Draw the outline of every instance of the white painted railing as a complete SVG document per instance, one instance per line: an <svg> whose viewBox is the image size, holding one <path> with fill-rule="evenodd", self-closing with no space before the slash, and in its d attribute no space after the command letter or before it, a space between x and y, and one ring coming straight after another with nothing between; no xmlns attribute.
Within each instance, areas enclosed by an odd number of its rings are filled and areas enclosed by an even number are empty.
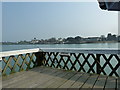
<svg viewBox="0 0 120 90"><path fill-rule="evenodd" d="M116 49L107 49L109 48L105 49L95 49L91 48L93 49L89 48L88 49L82 48L83 49L79 48L44 48L38 49L40 48L37 48L33 49L28 49L20 50L10 51L0 52L0 61L2 57L10 56L15 55L23 54L37 52L42 51L40 50L47 52L59 52L74 53L85 53L100 54L120 54L120 50Z"/></svg>
<svg viewBox="0 0 120 90"><path fill-rule="evenodd" d="M24 54L28 53L39 52L41 50L38 48L34 48L36 49L28 49L20 50L10 51L0 52L0 60L2 60L2 57L10 56L15 55Z"/></svg>

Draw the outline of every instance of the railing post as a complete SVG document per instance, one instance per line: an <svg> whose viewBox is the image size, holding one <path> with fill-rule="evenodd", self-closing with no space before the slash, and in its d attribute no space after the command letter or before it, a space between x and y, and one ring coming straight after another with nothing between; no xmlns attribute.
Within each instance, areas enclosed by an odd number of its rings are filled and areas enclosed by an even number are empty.
<svg viewBox="0 0 120 90"><path fill-rule="evenodd" d="M36 61L35 66L39 66L43 65L43 61L45 60L45 56L44 52L37 52L35 53L36 59Z"/></svg>
<svg viewBox="0 0 120 90"><path fill-rule="evenodd" d="M100 74L101 72L100 59L100 54L96 54L96 70L97 74Z"/></svg>

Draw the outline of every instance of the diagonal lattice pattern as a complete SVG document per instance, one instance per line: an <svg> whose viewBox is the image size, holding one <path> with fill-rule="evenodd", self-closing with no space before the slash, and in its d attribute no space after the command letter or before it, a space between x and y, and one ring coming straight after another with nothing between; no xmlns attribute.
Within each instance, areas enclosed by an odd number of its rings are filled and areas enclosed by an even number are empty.
<svg viewBox="0 0 120 90"><path fill-rule="evenodd" d="M2 75L7 75L11 73L18 72L23 70L27 70L34 67L35 65L36 58L34 53L30 53L32 54L28 53L26 54L22 55L24 54L20 54L16 56L2 57L2 64L3 62L2 67Z"/></svg>
<svg viewBox="0 0 120 90"><path fill-rule="evenodd" d="M120 71L119 73L120 67L120 59L118 54L94 54L88 53L90 54L80 53L69 53L51 52L36 52L38 53L34 53L20 54L15 56L3 57L2 58L2 70L0 70L2 73L2 75L7 75L11 73L20 71L25 70L27 70L34 67L43 65L46 66L56 68L68 70L72 70L80 72L94 73L107 75L111 76L115 76L119 77L120 75Z"/></svg>
<svg viewBox="0 0 120 90"><path fill-rule="evenodd" d="M46 63L43 65L55 68L61 68L67 70L73 70L81 72L94 73L107 75L111 76L115 76L119 77L120 76L119 72L120 66L120 60L119 55L115 54L105 55L107 54L92 54L76 53L62 54L58 52L44 52L45 54ZM115 63L113 66L111 62L114 62Z"/></svg>

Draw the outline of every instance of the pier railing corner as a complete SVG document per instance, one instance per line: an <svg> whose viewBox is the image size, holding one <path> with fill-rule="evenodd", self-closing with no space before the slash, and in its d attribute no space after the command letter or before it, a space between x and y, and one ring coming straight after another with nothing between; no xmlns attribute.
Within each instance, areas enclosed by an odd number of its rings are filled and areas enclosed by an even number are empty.
<svg viewBox="0 0 120 90"><path fill-rule="evenodd" d="M120 63L119 50L94 50L86 49L88 50L82 49L44 49L46 48L42 49L36 48L38 49L34 49L22 50L12 51L2 52L2 67L1 71L2 75L6 75L10 74L14 72L18 72L23 70L27 70L35 67L43 65L44 66L56 68L68 70L72 70L80 72L94 73L106 75L112 76L116 76L119 77L120 75ZM112 64L113 61L115 65Z"/></svg>

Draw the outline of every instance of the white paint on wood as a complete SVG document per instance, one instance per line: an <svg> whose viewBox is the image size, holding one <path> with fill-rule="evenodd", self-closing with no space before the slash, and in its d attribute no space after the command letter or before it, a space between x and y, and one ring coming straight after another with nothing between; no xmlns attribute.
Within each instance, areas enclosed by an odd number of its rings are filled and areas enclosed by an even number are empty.
<svg viewBox="0 0 120 90"><path fill-rule="evenodd" d="M38 48L34 48L36 49L28 49L20 50L10 51L0 52L0 60L2 60L2 57L10 56L15 55L24 54L28 53L39 52L41 50Z"/></svg>

